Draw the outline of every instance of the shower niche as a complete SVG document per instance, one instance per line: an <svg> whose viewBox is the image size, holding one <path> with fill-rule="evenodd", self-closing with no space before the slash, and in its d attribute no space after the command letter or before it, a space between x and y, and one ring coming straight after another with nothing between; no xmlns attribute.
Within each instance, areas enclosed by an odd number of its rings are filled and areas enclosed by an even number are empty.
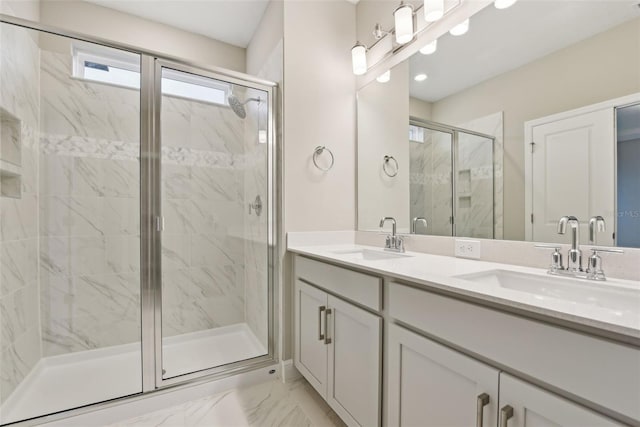
<svg viewBox="0 0 640 427"><path fill-rule="evenodd" d="M0 106L0 196L5 197L20 198L21 194L22 145L21 121L15 116L5 109Z"/></svg>

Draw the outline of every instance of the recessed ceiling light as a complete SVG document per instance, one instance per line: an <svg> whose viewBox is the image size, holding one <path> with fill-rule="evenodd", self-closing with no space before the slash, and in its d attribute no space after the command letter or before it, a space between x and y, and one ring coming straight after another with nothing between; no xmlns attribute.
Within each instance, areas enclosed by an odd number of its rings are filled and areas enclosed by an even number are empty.
<svg viewBox="0 0 640 427"><path fill-rule="evenodd" d="M419 50L421 54L428 55L435 53L437 49L437 40L435 40L430 43L426 45L422 48Z"/></svg>
<svg viewBox="0 0 640 427"><path fill-rule="evenodd" d="M471 20L467 19L466 20L455 26L449 31L451 35L455 36L459 36L464 34L468 32L469 28L470 21Z"/></svg>
<svg viewBox="0 0 640 427"><path fill-rule="evenodd" d="M505 9L511 6L517 2L517 0L495 0L494 5L497 9Z"/></svg>
<svg viewBox="0 0 640 427"><path fill-rule="evenodd" d="M421 74L417 74L414 78L415 81L420 82L421 82L427 79L429 77L426 74L422 73Z"/></svg>
<svg viewBox="0 0 640 427"><path fill-rule="evenodd" d="M390 79L390 70L387 70L387 71L377 77L376 80L381 83L385 83L389 81Z"/></svg>

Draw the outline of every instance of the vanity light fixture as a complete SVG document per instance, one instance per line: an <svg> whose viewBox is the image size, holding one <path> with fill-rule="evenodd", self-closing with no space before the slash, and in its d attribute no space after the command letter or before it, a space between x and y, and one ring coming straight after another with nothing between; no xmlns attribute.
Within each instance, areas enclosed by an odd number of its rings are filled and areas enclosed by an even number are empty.
<svg viewBox="0 0 640 427"><path fill-rule="evenodd" d="M400 4L393 13L394 17L395 27L396 42L401 45L405 44L412 40L414 35L413 14L413 7L409 4L405 4L402 0Z"/></svg>
<svg viewBox="0 0 640 427"><path fill-rule="evenodd" d="M390 70L387 70L387 71L377 77L376 80L381 83L385 83L389 81L390 81Z"/></svg>
<svg viewBox="0 0 640 427"><path fill-rule="evenodd" d="M437 39L429 43L419 50L420 53L425 55L429 55L435 53L437 49Z"/></svg>
<svg viewBox="0 0 640 427"><path fill-rule="evenodd" d="M357 42L355 46L351 49L352 57L352 61L353 73L356 75L362 75L366 73L367 69L367 60L366 55L367 47Z"/></svg>
<svg viewBox="0 0 640 427"><path fill-rule="evenodd" d="M450 29L449 33L454 36L459 36L464 34L468 32L470 23L469 19L464 20L464 21Z"/></svg>
<svg viewBox="0 0 640 427"><path fill-rule="evenodd" d="M424 81L429 77L426 74L422 73L421 74L417 74L414 78L415 81L420 82Z"/></svg>
<svg viewBox="0 0 640 427"><path fill-rule="evenodd" d="M434 22L440 20L444 15L444 0L424 0L424 15L425 21L430 22Z"/></svg>
<svg viewBox="0 0 640 427"><path fill-rule="evenodd" d="M494 6L498 9L505 9L511 6L517 2L519 0L495 0L494 2Z"/></svg>

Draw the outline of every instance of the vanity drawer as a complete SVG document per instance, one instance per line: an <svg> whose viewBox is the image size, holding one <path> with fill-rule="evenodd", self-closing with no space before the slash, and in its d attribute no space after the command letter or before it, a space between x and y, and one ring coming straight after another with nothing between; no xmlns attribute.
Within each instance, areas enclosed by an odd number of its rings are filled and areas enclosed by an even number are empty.
<svg viewBox="0 0 640 427"><path fill-rule="evenodd" d="M534 378L554 388L566 392L576 400L582 400L590 406L608 409L640 422L640 348L605 340L574 331L437 294L424 290L392 282L389 286L389 310L390 316L479 357L487 359L517 375Z"/></svg>
<svg viewBox="0 0 640 427"><path fill-rule="evenodd" d="M300 256L295 256L295 276L309 283L362 305L370 308L376 311L381 311L382 307L382 279L307 258Z"/></svg>

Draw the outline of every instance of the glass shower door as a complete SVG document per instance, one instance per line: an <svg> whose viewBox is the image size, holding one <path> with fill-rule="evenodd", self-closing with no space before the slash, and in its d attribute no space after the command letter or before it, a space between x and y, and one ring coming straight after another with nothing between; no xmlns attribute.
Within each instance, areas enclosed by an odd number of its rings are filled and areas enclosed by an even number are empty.
<svg viewBox="0 0 640 427"><path fill-rule="evenodd" d="M161 145L160 176L162 229L161 236L161 325L162 381L265 355L269 352L268 319L269 270L268 243L269 200L268 183L268 92L186 67L162 63L155 71L161 74L160 137Z"/></svg>
<svg viewBox="0 0 640 427"><path fill-rule="evenodd" d="M493 151L494 139L482 135L461 131L456 131L457 137L457 144L455 156L455 168L456 172L455 189L456 196L455 205L455 214L456 222L455 235L458 236L494 239L494 155Z"/></svg>
<svg viewBox="0 0 640 427"><path fill-rule="evenodd" d="M422 234L448 236L453 235L453 220L452 163L453 132L431 128L417 122L412 121L410 127L409 149L410 161L410 219L413 223L415 218L426 218L426 227L423 221L415 220L415 234Z"/></svg>

